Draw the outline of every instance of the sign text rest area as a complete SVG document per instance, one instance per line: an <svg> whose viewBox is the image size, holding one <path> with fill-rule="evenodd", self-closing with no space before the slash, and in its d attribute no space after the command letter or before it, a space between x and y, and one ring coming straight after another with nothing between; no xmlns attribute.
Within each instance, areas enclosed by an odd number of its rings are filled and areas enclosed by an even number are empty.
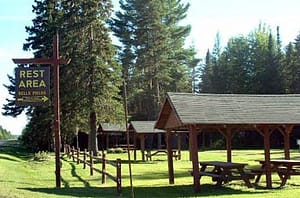
<svg viewBox="0 0 300 198"><path fill-rule="evenodd" d="M20 68L16 68L16 105L46 105L49 103L50 87L50 68L48 67L36 67L22 68L18 67Z"/></svg>

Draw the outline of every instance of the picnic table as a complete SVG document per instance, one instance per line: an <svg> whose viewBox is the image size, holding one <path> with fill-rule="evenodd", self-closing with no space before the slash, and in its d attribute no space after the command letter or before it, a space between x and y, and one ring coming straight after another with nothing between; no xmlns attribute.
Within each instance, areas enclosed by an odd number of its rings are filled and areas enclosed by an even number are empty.
<svg viewBox="0 0 300 198"><path fill-rule="evenodd" d="M250 181L250 179L254 178L253 174L245 173L244 169L247 164L245 163L234 163L230 162L214 161L206 161L204 162L200 162L201 167L199 172L200 178L200 180L202 176L207 176L212 177L212 180L217 182L216 186L220 187L221 185L229 182L233 180L243 180L246 185L249 189L252 185Z"/></svg>
<svg viewBox="0 0 300 198"><path fill-rule="evenodd" d="M271 172L276 172L278 175L281 181L280 187L284 186L289 178L293 175L300 175L300 160L287 160L284 159L280 160L270 160L271 170ZM263 160L259 160L259 162L261 165L262 166L258 169L256 169L250 170L257 175L256 180L255 178L255 183L256 185L259 181L261 177L261 175L266 173L265 165L265 161Z"/></svg>

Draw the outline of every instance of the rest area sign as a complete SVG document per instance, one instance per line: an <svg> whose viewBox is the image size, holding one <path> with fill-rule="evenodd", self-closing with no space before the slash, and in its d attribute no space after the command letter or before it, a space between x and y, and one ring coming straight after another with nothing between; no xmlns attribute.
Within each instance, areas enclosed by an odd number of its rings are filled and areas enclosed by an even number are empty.
<svg viewBox="0 0 300 198"><path fill-rule="evenodd" d="M16 105L21 106L30 106L47 105L49 104L50 88L50 67L46 66L48 67L39 67L19 68L21 67L16 68Z"/></svg>

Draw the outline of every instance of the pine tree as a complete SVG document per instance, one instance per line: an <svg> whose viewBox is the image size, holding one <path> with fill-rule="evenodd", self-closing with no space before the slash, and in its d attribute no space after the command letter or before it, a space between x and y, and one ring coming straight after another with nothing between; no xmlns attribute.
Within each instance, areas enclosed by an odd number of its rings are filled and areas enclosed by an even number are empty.
<svg viewBox="0 0 300 198"><path fill-rule="evenodd" d="M250 57L248 39L242 36L237 36L239 37L234 37L229 40L221 56L219 61L219 65L223 68L223 73L227 75L222 78L226 88L225 93L249 93L250 84L251 76L251 72L249 62L249 55Z"/></svg>
<svg viewBox="0 0 300 198"><path fill-rule="evenodd" d="M285 65L284 69L285 89L287 93L300 93L300 34L298 34L293 44L290 42L286 48L286 51L284 61L284 65Z"/></svg>
<svg viewBox="0 0 300 198"><path fill-rule="evenodd" d="M168 91L191 91L191 79L189 76L189 68L191 71L196 62L194 57L195 51L184 48L184 42L190 31L190 26L179 26L178 22L184 18L189 5L184 5L178 0L163 1L155 0L128 0L126 1L120 1L120 6L122 10L116 13L116 18L112 20L111 25L114 32L122 44L119 48L119 59L123 66L128 80L129 106L129 110L134 119L152 120L156 119L164 94Z"/></svg>
<svg viewBox="0 0 300 198"><path fill-rule="evenodd" d="M212 57L208 48L205 58L205 62L203 66L200 70L201 76L200 74L201 82L199 83L199 87L200 93L213 93L213 87L212 82L213 76L212 61Z"/></svg>
<svg viewBox="0 0 300 198"><path fill-rule="evenodd" d="M83 130L89 130L91 139L90 144L90 148L97 154L96 130L97 122L115 122L122 119L122 111L119 97L120 75L120 70L118 65L115 60L115 50L112 44L106 22L110 16L112 9L111 1L83 0L73 1L57 0L36 0L36 5L32 8L37 17L33 21L33 26L25 28L29 34L27 42L24 46L24 50L34 50L35 57L51 57L52 53L52 37L57 30L61 38L60 46L61 56L73 59L70 64L61 66L60 71L61 121L62 135L65 139L69 139L74 134L76 126ZM30 119L27 129L29 135L33 133L34 119ZM33 108L31 118L33 118L42 107ZM49 115L53 115L52 108L47 109ZM44 130L50 127L45 125Z"/></svg>

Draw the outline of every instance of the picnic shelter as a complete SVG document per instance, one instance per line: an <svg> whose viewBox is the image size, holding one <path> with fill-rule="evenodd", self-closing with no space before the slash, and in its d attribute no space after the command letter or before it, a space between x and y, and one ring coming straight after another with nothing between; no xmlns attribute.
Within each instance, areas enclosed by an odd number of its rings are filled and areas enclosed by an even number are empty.
<svg viewBox="0 0 300 198"><path fill-rule="evenodd" d="M102 148L105 149L111 148L117 146L122 143L122 138L125 143L125 138L126 130L125 126L124 126L120 124L104 123L100 123L98 127L98 133L100 137L100 139L99 143L101 143L102 147L105 145L105 146L107 148Z"/></svg>
<svg viewBox="0 0 300 198"><path fill-rule="evenodd" d="M139 143L142 155L142 160L145 161L145 157L146 141L148 137L148 139L152 136L156 136L157 143L157 147L161 148L160 147L162 146L161 137L165 132L164 130L156 129L154 128L156 121L131 121L129 126L129 130L132 135L133 135L133 139L135 147L137 147L138 142L136 141L139 141Z"/></svg>
<svg viewBox="0 0 300 198"><path fill-rule="evenodd" d="M170 142L174 131L187 131L189 134L189 149L192 162L192 170L194 191L197 192L200 190L200 183L198 151L198 142L197 137L198 133L205 131L217 131L224 135L226 139L227 161L231 163L231 139L233 130L236 132L248 130L261 134L264 139L264 154L266 182L266 187L271 189L272 185L270 158L270 136L273 131L277 130L284 136L284 153L285 159L290 159L290 155L289 151L290 145L290 134L295 126L299 126L300 120L300 95L296 94L268 95L221 94L204 94L182 93L167 93L166 97L155 125L156 129L166 130L166 134L168 155L168 161L169 183L174 185L174 173L173 160L171 153Z"/></svg>

